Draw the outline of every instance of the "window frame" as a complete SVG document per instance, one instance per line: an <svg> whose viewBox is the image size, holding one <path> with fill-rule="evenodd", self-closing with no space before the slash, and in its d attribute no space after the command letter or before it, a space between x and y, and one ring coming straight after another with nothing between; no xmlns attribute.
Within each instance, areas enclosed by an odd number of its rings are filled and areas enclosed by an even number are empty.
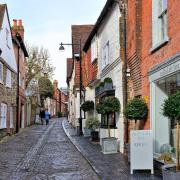
<svg viewBox="0 0 180 180"><path fill-rule="evenodd" d="M109 63L109 39L103 47L102 50L102 69L104 69ZM105 57L107 58L104 58Z"/></svg>
<svg viewBox="0 0 180 180"><path fill-rule="evenodd" d="M0 73L0 83L3 84L4 84L3 79L3 70L4 72L3 68L3 64L4 63L0 62L0 70L1 68Z"/></svg>
<svg viewBox="0 0 180 180"><path fill-rule="evenodd" d="M11 88L12 88L12 74L10 70L8 68L6 71L6 87Z"/></svg>

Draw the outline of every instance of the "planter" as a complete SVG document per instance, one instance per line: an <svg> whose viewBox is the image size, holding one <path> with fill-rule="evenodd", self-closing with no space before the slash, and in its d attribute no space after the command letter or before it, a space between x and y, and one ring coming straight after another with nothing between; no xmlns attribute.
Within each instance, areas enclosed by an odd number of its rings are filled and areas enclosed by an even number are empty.
<svg viewBox="0 0 180 180"><path fill-rule="evenodd" d="M102 138L102 150L103 154L112 154L117 153L118 146L117 142L117 138L111 137L109 138Z"/></svg>
<svg viewBox="0 0 180 180"><path fill-rule="evenodd" d="M99 132L97 131L92 131L91 134L91 140L94 142L98 142L99 140Z"/></svg>
<svg viewBox="0 0 180 180"><path fill-rule="evenodd" d="M112 90L113 88L113 84L111 83L105 83L104 86L104 90Z"/></svg>
<svg viewBox="0 0 180 180"><path fill-rule="evenodd" d="M176 172L176 169L175 164L172 164L168 165L164 165L162 168L162 170L163 180L179 180L180 178L180 171L178 172Z"/></svg>
<svg viewBox="0 0 180 180"><path fill-rule="evenodd" d="M91 129L87 128L84 128L84 137L90 137L91 135Z"/></svg>

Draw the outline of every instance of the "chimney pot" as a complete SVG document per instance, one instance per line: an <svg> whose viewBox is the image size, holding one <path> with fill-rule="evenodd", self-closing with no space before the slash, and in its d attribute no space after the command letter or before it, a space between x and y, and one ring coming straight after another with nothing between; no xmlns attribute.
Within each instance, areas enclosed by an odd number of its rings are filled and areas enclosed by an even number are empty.
<svg viewBox="0 0 180 180"><path fill-rule="evenodd" d="M21 28L22 24L22 20L20 18L18 21L18 26L20 26Z"/></svg>
<svg viewBox="0 0 180 180"><path fill-rule="evenodd" d="M17 20L15 19L13 19L13 27L16 27L17 25Z"/></svg>

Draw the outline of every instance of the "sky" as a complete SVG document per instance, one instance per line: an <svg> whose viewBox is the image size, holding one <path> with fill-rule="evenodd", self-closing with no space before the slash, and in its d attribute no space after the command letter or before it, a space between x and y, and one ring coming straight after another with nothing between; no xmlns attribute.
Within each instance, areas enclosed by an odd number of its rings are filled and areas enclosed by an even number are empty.
<svg viewBox="0 0 180 180"><path fill-rule="evenodd" d="M10 20L12 25L12 19L22 19L25 31L25 40L29 45L33 45L45 48L49 50L50 55L52 63L55 68L53 79L58 80L58 87L66 87L66 58L72 57L71 51L71 47L66 47L64 52L59 52L59 45L61 42L66 43L71 43L71 25L80 24L94 24L99 16L102 9L106 2L106 0L0 0L0 4L7 3Z"/></svg>

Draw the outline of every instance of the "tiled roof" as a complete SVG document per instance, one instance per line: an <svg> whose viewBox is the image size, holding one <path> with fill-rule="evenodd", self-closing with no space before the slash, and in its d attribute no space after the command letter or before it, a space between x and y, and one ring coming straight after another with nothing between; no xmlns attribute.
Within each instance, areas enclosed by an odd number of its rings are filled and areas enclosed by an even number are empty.
<svg viewBox="0 0 180 180"><path fill-rule="evenodd" d="M0 28L1 30L2 26L4 15L6 8L6 4L0 4Z"/></svg>
<svg viewBox="0 0 180 180"><path fill-rule="evenodd" d="M80 44L80 39L81 41L81 50L82 50L85 43L88 37L94 26L95 25L73 25L71 26L72 34L72 43L75 44ZM78 54L80 51L80 46L78 45L74 45L72 48L74 54Z"/></svg>

